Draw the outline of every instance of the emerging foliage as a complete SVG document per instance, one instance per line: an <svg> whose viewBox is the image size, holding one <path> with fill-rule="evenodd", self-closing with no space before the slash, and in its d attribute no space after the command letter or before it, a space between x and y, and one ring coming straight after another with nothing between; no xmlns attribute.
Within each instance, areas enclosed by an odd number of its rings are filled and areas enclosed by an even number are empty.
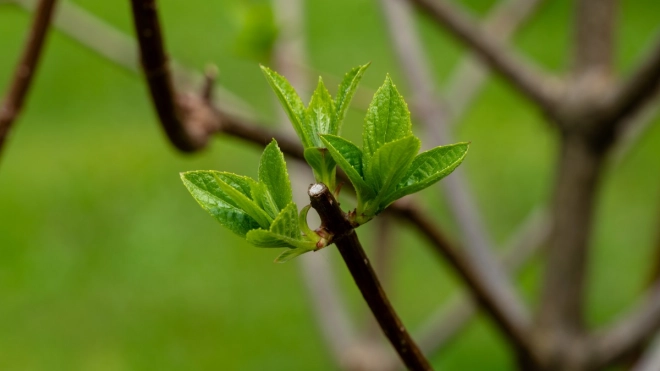
<svg viewBox="0 0 660 371"><path fill-rule="evenodd" d="M358 226L367 222L396 200L430 186L449 174L463 161L470 143L459 143L435 148L419 154L420 140L413 134L410 114L406 103L388 75L375 94L366 114L361 148L338 135L348 106L368 64L354 68L348 72L339 86L337 96L334 100L320 79L307 107L286 79L272 70L262 66L262 71L279 99L304 147L304 157L312 168L318 182L324 182L331 190L335 187L337 166L342 167L357 193L357 208L348 214L353 225ZM282 153L274 140L265 149L260 160L257 180L229 173L214 171L194 171L181 174L183 182L197 202L222 224L254 245L267 248L278 247L288 248L275 261L283 262L331 243L332 237L310 229L306 220L309 204L299 212L292 200L292 189Z"/></svg>

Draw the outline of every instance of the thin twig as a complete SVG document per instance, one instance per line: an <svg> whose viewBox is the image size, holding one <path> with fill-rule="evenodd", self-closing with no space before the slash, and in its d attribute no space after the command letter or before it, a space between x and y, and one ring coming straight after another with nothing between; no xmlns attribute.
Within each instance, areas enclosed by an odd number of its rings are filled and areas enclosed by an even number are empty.
<svg viewBox="0 0 660 371"><path fill-rule="evenodd" d="M465 13L445 0L407 0L414 3L429 16L443 26L455 37L464 43L488 65L495 71L503 76L527 97L538 104L545 112L553 116L557 110L556 104L559 97L559 91L555 81L550 79L539 70L520 58L511 50L506 48L503 44L492 38L487 34Z"/></svg>
<svg viewBox="0 0 660 371"><path fill-rule="evenodd" d="M157 10L156 0L131 0L133 18L139 45L142 65L153 103L161 123L169 139L176 148L184 152L194 152L204 147L212 134L218 130L218 122L211 120L200 120L190 115L181 106L180 97L177 97L172 81L169 64L165 48Z"/></svg>
<svg viewBox="0 0 660 371"><path fill-rule="evenodd" d="M632 371L655 371L660 370L660 333L655 338L651 345L637 365L633 367Z"/></svg>
<svg viewBox="0 0 660 371"><path fill-rule="evenodd" d="M320 229L332 236L332 240L337 247L362 295L376 318L386 336L409 370L432 370L431 366L408 333L389 301L374 272L353 228L335 198L325 185L318 183L310 186L309 193L311 205L318 213L322 222Z"/></svg>
<svg viewBox="0 0 660 371"><path fill-rule="evenodd" d="M34 18L24 48L23 53L16 68L12 81L0 107L0 154L13 126L12 125L19 114L26 98L42 52L45 39L56 3L56 0L41 0L34 15Z"/></svg>

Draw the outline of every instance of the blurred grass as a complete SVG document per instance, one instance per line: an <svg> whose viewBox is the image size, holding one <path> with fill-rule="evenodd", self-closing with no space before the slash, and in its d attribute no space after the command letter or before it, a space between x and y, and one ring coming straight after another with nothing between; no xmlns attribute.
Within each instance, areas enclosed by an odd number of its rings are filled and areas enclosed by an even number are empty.
<svg viewBox="0 0 660 371"><path fill-rule="evenodd" d="M276 252L255 249L216 225L192 200L181 185L177 172L194 169L219 169L255 175L259 150L228 138L219 138L203 153L187 157L174 152L166 142L156 122L142 81L58 33L51 36L27 105L0 163L0 370L334 370L314 322L295 264L272 265ZM534 206L548 201L553 175L556 135L534 108L498 78L492 78L456 131L456 138L474 143L464 166L494 240L501 243ZM660 174L657 163L660 147L660 126L656 124L619 166L608 169L599 198L591 277L589 316L594 325L606 323L635 299L647 278L660 201ZM238 1L162 1L162 18L171 55L195 69L212 60L220 67L222 83L259 109L274 114L273 97L255 63L233 54L235 37L240 31L240 7ZM376 88L389 71L404 93L408 89L398 70L376 1L308 2L309 48L312 66L338 76L354 65L373 61L363 83ZM411 328L459 288L456 279L413 232L401 230L390 297ZM571 1L550 1L539 16L515 39L515 44L545 68L561 72L569 64ZM513 363L506 346L488 321L482 318L433 361L439 368L465 370L509 370ZM656 1L622 1L617 60L623 74L631 70L659 25ZM6 86L23 41L30 15L12 6L1 5L0 14L0 86ZM440 84L446 81L464 49L424 18L419 23ZM128 4L87 0L76 2L126 32L131 32ZM334 261L351 308L359 320L366 317L363 304L333 249L322 253ZM450 235L456 234L443 203L432 190L423 193ZM524 273L521 287L532 304L538 287L539 263ZM350 113L346 130L349 135L359 135L360 113ZM476 14L484 14L493 1L464 1ZM360 232L368 244L376 230L373 225Z"/></svg>

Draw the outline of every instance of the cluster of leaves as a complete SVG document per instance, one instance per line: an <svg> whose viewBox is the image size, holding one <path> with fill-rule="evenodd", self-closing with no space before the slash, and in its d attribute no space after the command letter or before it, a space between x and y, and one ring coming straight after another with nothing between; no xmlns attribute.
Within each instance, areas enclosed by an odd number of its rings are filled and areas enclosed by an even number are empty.
<svg viewBox="0 0 660 371"><path fill-rule="evenodd" d="M292 190L283 155L274 139L265 149L261 157L258 173L258 182L251 178L230 173L215 171L191 171L180 174L183 182L195 200L221 224L258 247L285 247L289 248L275 260L279 262L283 262L301 254L315 249L320 237L306 226L306 217L309 207L304 208L299 215L296 204L292 200Z"/></svg>
<svg viewBox="0 0 660 371"><path fill-rule="evenodd" d="M452 172L463 161L469 146L468 142L441 146L419 154L420 140L413 134L410 113L404 100L388 76L376 93L368 109L364 125L362 149L338 135L349 104L368 64L353 69L347 73L339 87L337 96L334 100L320 79L307 108L287 79L263 66L265 76L278 97L305 149L304 156L313 170L317 181L325 184L331 189L335 189L337 164L346 174L357 192L357 208L348 214L354 226L366 223L397 199L419 191L435 183ZM299 213L292 199L292 191L283 156L274 140L266 148L261 158L257 180L225 172L209 171L195 171L182 173L183 182L199 204L216 218L220 223L258 247L285 247L289 248L275 260L283 262L301 254L324 246L326 241L308 227L306 217L309 205Z"/></svg>
<svg viewBox="0 0 660 371"><path fill-rule="evenodd" d="M369 64L353 68L347 73L339 86L337 96L333 99L324 84L321 77L306 109L300 97L287 79L266 67L262 66L262 70L272 88L280 101L304 147L304 157L313 170L316 180L325 184L331 189L335 189L336 175L336 164L321 140L321 135L328 134L339 135L346 113L356 89L363 75Z"/></svg>

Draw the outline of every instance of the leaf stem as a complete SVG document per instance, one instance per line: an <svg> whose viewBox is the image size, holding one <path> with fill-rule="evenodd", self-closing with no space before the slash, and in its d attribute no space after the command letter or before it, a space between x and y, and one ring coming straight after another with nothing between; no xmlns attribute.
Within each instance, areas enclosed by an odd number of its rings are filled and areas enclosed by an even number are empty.
<svg viewBox="0 0 660 371"><path fill-rule="evenodd" d="M311 205L318 213L322 222L322 228L333 235L333 240L362 295L388 339L397 352L404 363L409 370L432 370L432 368L402 323L388 299L372 267L350 222L329 189L322 182L310 186L308 193L310 197Z"/></svg>

